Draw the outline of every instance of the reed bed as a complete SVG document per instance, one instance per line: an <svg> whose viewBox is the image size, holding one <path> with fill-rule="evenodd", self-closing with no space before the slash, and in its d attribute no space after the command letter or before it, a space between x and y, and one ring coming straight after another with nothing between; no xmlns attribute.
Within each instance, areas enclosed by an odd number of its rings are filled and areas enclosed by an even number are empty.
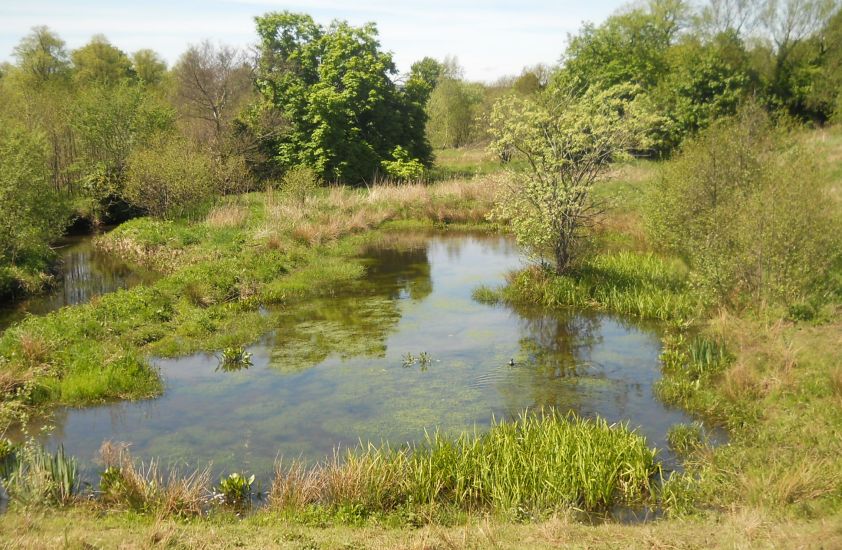
<svg viewBox="0 0 842 550"><path fill-rule="evenodd" d="M506 513L528 510L537 513L547 513L571 507L590 511L601 510L616 504L628 504L643 501L653 490L651 480L658 470L656 451L648 448L644 438L622 425L610 425L605 421L547 414L524 414L517 421L497 423L485 434L463 434L455 438L438 433L428 436L423 444L401 449L384 446L361 446L342 457L338 456L309 468L296 461L279 463L270 494L270 505L277 510L292 511L315 505L330 507L356 507L371 512L386 512L408 504L419 506L452 506L467 510L481 509Z"/></svg>

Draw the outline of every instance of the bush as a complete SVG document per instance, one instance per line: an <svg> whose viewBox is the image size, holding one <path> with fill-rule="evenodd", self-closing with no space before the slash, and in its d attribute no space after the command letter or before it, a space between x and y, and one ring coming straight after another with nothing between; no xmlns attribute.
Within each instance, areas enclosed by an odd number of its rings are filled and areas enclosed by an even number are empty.
<svg viewBox="0 0 842 550"><path fill-rule="evenodd" d="M218 187L215 183L215 173L213 160L206 154L194 151L183 141L173 140L160 143L154 147L133 152L129 157L124 194L127 200L156 217L168 219L180 217L188 214L207 202L218 193Z"/></svg>
<svg viewBox="0 0 842 550"><path fill-rule="evenodd" d="M390 161L387 160L381 161L381 165L384 170L390 177L400 181L418 181L422 179L424 175L424 166L421 161L410 157L409 152L399 145L392 151L392 156L394 160Z"/></svg>
<svg viewBox="0 0 842 550"><path fill-rule="evenodd" d="M298 166L289 170L284 176L282 182L282 192L290 199L298 203L303 205L307 198L315 194L321 185L320 179L316 173L312 168L304 166Z"/></svg>
<svg viewBox="0 0 842 550"><path fill-rule="evenodd" d="M827 269L839 254L838 237L841 232L815 164L811 156L782 130L774 129L768 117L759 107L748 105L735 117L721 121L686 144L677 158L666 167L649 200L648 226L656 243L681 255L691 268L695 284L717 301L734 304L747 301L793 303L817 289Z"/></svg>
<svg viewBox="0 0 842 550"><path fill-rule="evenodd" d="M17 263L28 255L49 256L48 243L61 235L69 219L69 209L63 198L54 188L51 181L45 142L39 134L0 124L0 262Z"/></svg>

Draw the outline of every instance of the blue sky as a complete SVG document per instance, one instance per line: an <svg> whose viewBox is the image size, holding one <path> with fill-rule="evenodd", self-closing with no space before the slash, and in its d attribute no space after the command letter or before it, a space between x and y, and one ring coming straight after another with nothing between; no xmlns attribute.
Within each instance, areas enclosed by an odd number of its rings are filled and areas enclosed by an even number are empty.
<svg viewBox="0 0 842 550"><path fill-rule="evenodd" d="M254 42L253 17L268 11L287 10L308 12L321 24L337 18L359 24L369 21L376 21L384 49L392 51L399 70L406 71L412 62L426 55L441 59L448 54L457 56L469 79L490 81L504 75L517 73L525 65L556 62L563 51L568 33L577 31L583 21L600 22L626 2L619 0L561 1L541 0L501 1L497 0L416 0L412 1L382 0L341 1L337 0L285 1L265 0L137 0L133 1L81 0L1 0L0 5L0 60L12 60L12 49L33 25L47 25L61 36L71 49L86 43L93 34L104 33L113 44L128 52L146 47L154 49L172 63L187 46L207 38L237 46L248 46Z"/></svg>

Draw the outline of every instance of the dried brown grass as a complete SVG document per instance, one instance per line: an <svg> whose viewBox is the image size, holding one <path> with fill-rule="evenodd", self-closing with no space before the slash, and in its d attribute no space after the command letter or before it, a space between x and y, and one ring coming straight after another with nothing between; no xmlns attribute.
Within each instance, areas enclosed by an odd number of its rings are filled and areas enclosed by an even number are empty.
<svg viewBox="0 0 842 550"><path fill-rule="evenodd" d="M207 505L210 479L210 468L198 469L185 474L171 468L165 475L160 471L156 461L136 464L129 453L127 444L107 441L102 444L99 453L101 462L111 471L116 473L117 480L112 482L102 495L102 503L140 512L153 512L159 517L194 517L202 515Z"/></svg>
<svg viewBox="0 0 842 550"><path fill-rule="evenodd" d="M270 248L283 247L283 235L289 235L296 241L312 245L325 244L346 235L371 229L391 220L404 219L426 219L439 223L475 223L484 221L490 209L499 183L499 177L487 177L468 180L453 180L433 185L384 183L364 189L356 189L343 186L331 187L300 202L268 189L265 195L266 222L255 235Z"/></svg>
<svg viewBox="0 0 842 550"><path fill-rule="evenodd" d="M249 213L248 209L242 205L232 204L226 204L213 208L206 217L205 222L208 226L219 228L227 228L240 227L244 225L248 219Z"/></svg>

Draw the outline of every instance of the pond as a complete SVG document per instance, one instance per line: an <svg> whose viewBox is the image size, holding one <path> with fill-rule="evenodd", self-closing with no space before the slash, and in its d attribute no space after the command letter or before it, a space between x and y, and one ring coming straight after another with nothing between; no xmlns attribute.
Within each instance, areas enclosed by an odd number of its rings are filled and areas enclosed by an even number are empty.
<svg viewBox="0 0 842 550"><path fill-rule="evenodd" d="M58 257L56 282L49 292L10 305L0 304L0 331L29 314L42 315L68 305L76 305L88 302L94 297L155 280L156 274L130 265L113 256L97 252L92 243L93 237L89 235L67 237L55 245Z"/></svg>
<svg viewBox="0 0 842 550"><path fill-rule="evenodd" d="M215 472L250 471L266 482L278 455L316 460L362 441L400 443L423 441L425 431L485 430L494 420L511 419L527 408L549 407L631 424L645 434L650 445L665 449L665 433L673 423L690 421L684 412L663 406L653 395L653 384L658 378L659 333L656 327L601 314L578 311L552 312L485 305L472 300L472 290L481 284L500 285L506 273L522 265L519 251L510 239L499 236L464 234L405 235L364 254L367 276L333 295L272 312L278 326L248 350L253 353L253 366L236 372L221 371L215 354L197 354L181 358L156 360L167 386L162 398L54 411L54 430L43 438L50 448L62 444L89 469L87 479L95 479L94 456L103 440L129 442L134 456L160 459L162 465L193 467L213 462Z"/></svg>

